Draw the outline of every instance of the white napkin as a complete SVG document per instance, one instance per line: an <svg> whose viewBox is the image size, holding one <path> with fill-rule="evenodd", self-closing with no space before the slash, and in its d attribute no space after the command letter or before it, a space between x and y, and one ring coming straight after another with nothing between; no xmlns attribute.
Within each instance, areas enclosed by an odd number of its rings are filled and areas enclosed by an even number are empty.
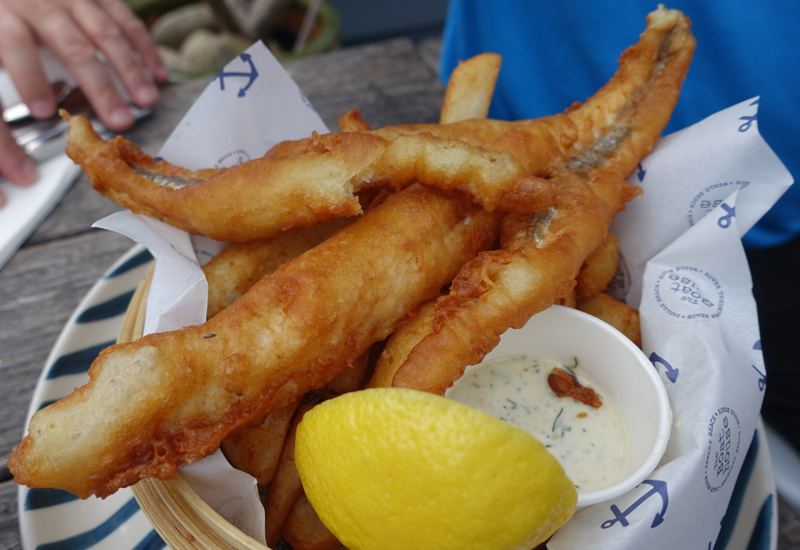
<svg viewBox="0 0 800 550"><path fill-rule="evenodd" d="M7 198L6 204L0 208L0 269L4 266L26 239L58 203L80 173L80 168L64 155L60 154L38 164L39 178L34 184L24 187L14 185L0 177L0 190ZM41 50L40 55L46 75L51 83L60 80L71 83L75 81L66 69L46 50ZM0 69L0 103L4 109L20 103L20 97L6 69Z"/></svg>
<svg viewBox="0 0 800 550"><path fill-rule="evenodd" d="M0 190L7 198L6 204L0 208L0 270L4 266L23 243L60 201L82 171L75 163L62 153L44 160L37 165L39 176L38 180L31 185L23 187L15 185L0 177ZM63 81L70 86L77 86L77 82L71 74L48 49L39 48L39 56L42 67L49 82ZM20 96L7 70L0 68L0 105L5 109L21 102ZM124 99L129 100L127 93L116 75L110 71L115 86Z"/></svg>
<svg viewBox="0 0 800 550"><path fill-rule="evenodd" d="M4 266L28 237L60 201L63 196L81 172L80 167L76 165L63 153L38 165L39 179L32 185L23 187L12 184L4 179L0 178L0 190L7 198L6 204L0 208L0 269Z"/></svg>

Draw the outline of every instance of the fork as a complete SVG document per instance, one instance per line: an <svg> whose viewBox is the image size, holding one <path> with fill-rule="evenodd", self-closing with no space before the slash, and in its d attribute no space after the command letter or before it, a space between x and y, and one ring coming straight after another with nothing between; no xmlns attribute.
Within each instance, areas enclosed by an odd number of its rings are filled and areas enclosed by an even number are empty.
<svg viewBox="0 0 800 550"><path fill-rule="evenodd" d="M62 152L66 147L68 139L66 132L69 127L69 123L65 120L61 119L53 126L45 130L27 141L23 146L26 153L35 161L39 162L55 154ZM108 128L102 123L93 111L89 110L89 112L77 113L86 115L89 119L94 129L98 134L103 135L109 132ZM152 109L129 106L134 119L138 120L147 116L152 113Z"/></svg>

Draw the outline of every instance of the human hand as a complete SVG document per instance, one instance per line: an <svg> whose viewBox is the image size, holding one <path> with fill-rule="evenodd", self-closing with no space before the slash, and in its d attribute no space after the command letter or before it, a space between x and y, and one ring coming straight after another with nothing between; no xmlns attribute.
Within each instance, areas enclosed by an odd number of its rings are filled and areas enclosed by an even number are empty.
<svg viewBox="0 0 800 550"><path fill-rule="evenodd" d="M4 66L34 118L46 118L55 114L55 99L38 57L37 48L40 44L48 47L75 77L95 111L108 128L119 131L129 127L135 122L126 103L117 91L107 67L94 53L99 50L117 74L135 103L142 107L154 105L158 98L158 91L147 72L157 81L166 81L168 74L144 25L121 0L0 0L0 64ZM35 164L14 141L7 126L0 120L0 175L19 185L31 184L37 177Z"/></svg>

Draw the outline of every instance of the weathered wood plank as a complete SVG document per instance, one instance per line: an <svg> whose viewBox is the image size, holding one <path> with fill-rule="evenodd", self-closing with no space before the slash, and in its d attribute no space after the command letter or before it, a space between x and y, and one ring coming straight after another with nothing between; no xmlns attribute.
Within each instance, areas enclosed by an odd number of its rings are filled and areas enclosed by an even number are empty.
<svg viewBox="0 0 800 550"><path fill-rule="evenodd" d="M390 125L417 122L422 123L437 122L444 95L444 89L417 53L412 42L406 38L331 53L287 64L287 69L332 131L338 130L338 117L345 114L349 109L359 109L365 121L375 128Z"/></svg>
<svg viewBox="0 0 800 550"><path fill-rule="evenodd" d="M18 522L17 497L17 486L11 481L0 483L0 550L21 550L22 546Z"/></svg>
<svg viewBox="0 0 800 550"><path fill-rule="evenodd" d="M127 238L112 232L94 229L80 235L27 247L18 252L0 273L0 380L0 401L3 405L0 414L0 460L5 460L23 432L25 416L34 387L51 348L72 312L91 287L111 265L134 244Z"/></svg>

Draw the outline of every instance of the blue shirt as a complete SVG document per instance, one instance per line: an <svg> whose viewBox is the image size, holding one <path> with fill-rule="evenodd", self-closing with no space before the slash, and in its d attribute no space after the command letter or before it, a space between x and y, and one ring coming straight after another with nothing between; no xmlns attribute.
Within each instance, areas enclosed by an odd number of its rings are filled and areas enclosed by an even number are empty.
<svg viewBox="0 0 800 550"><path fill-rule="evenodd" d="M451 0L444 32L440 76L445 83L457 62L483 52L499 53L504 57L489 117L503 119L535 118L562 111L576 100L585 101L614 74L621 51L635 43L646 25L645 16L657 7L654 0L616 0L612 2L596 0ZM714 113L755 96L761 96L758 121L760 133L794 176L800 173L800 2L772 0L677 0L665 7L682 10L691 20L697 48L678 103L665 134L691 125ZM744 238L745 246L757 248L777 246L800 234L800 185L794 185Z"/></svg>

